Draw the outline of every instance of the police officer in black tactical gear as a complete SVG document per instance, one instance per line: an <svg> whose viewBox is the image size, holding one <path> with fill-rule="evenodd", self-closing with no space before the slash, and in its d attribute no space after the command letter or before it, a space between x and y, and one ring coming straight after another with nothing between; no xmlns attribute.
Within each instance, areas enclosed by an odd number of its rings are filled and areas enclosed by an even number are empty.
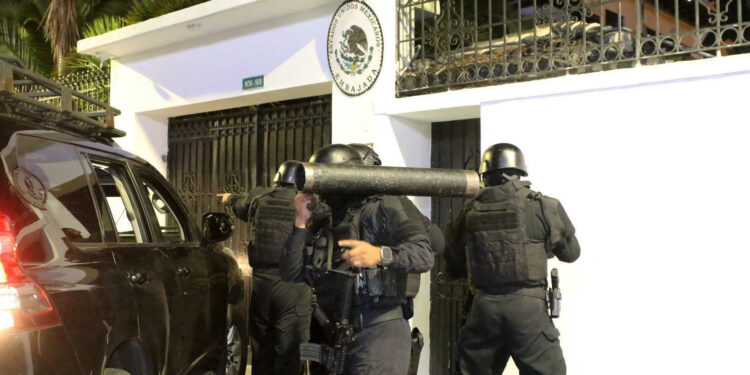
<svg viewBox="0 0 750 375"><path fill-rule="evenodd" d="M445 244L445 238L441 229L420 212L411 200L404 196L399 196L406 213L412 220L422 223L430 241L431 248L435 256L439 255L443 251ZM379 156L372 147L361 143L353 143L348 145L355 149L359 154L365 166L381 166L382 162ZM423 343L423 338L421 332L415 327L412 331L412 356L410 364L409 375L418 373L419 359ZM403 307L406 320L414 316L414 297L409 297ZM417 294L421 281L421 274L409 274L410 283L416 291L412 293Z"/></svg>
<svg viewBox="0 0 750 375"><path fill-rule="evenodd" d="M424 226L430 240L431 248L435 255L439 255L443 250L445 246L445 240L444 235L441 229L420 212L413 202L404 196L399 196L408 215L414 220L421 222ZM358 143L353 143L348 145L355 149L358 153L363 161L364 165L371 166L381 166L382 162L378 154L369 145Z"/></svg>
<svg viewBox="0 0 750 375"><path fill-rule="evenodd" d="M547 259L555 256L563 262L573 262L579 257L580 251L574 228L559 201L531 190L528 182L519 179L528 174L522 151L512 144L502 143L489 147L484 153L479 171L486 185L476 197L468 201L461 213L448 227L446 254L449 276L456 278L468 277L475 296L466 324L461 330L458 346L459 371L463 375L501 374L510 356L523 374L561 375L567 372L558 337L559 333L549 317L545 298L546 292Z"/></svg>
<svg viewBox="0 0 750 375"><path fill-rule="evenodd" d="M407 281L409 273L424 273L432 267L434 259L424 226L407 216L400 198L393 196L361 196L342 194L325 194L320 197L331 209L330 223L315 232L311 248L306 248L307 226L311 216L308 206L311 198L300 192L295 199L297 212L295 227L284 248L280 269L284 279L291 282L305 280L313 286L320 306L331 320L351 322L353 326L353 338L348 342L342 373L353 375L363 374L406 375L410 357L410 330L402 306L409 296ZM360 165L364 164L356 150L347 145L335 144L318 149L309 162ZM340 316L342 301L351 301L351 309L347 317Z"/></svg>
<svg viewBox="0 0 750 375"><path fill-rule="evenodd" d="M270 188L260 187L243 196L222 195L223 203L231 205L232 209L236 216L250 224L251 232L248 248L249 262L253 269L252 292L250 306L250 327L252 354L252 373L264 375L298 375L301 371L299 345L309 339L309 330L312 311L310 287L305 283L283 281L279 272L279 263L283 246L293 229L296 213L294 202L296 191L294 184L294 171L299 162L287 161L281 165L273 180L274 186Z"/></svg>

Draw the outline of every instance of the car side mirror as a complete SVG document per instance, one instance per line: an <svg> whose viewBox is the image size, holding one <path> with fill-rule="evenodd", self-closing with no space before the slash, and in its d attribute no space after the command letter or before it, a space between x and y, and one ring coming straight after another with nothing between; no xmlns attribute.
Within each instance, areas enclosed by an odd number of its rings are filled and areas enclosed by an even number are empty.
<svg viewBox="0 0 750 375"><path fill-rule="evenodd" d="M203 215L202 222L202 233L205 241L209 244L213 244L221 242L231 237L234 229L234 225L231 217L225 213L215 213L207 213Z"/></svg>

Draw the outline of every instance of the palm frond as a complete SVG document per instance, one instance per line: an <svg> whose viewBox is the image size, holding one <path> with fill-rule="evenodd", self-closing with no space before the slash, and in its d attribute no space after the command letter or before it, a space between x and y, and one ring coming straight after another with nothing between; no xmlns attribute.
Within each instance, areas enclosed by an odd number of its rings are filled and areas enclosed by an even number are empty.
<svg viewBox="0 0 750 375"><path fill-rule="evenodd" d="M123 27L125 26L125 22L122 17L106 15L95 19L89 23L85 25L84 29L82 33L83 38L88 38L103 34Z"/></svg>
<svg viewBox="0 0 750 375"><path fill-rule="evenodd" d="M0 53L10 54L18 58L23 61L28 69L32 70L36 70L36 63L35 59L24 45L23 40L18 31L18 26L5 19L0 19Z"/></svg>
<svg viewBox="0 0 750 375"><path fill-rule="evenodd" d="M66 66L66 73L78 71L82 70L89 71L93 70L102 71L106 71L110 63L110 60L102 60L95 56L85 54L73 53L68 59Z"/></svg>
<svg viewBox="0 0 750 375"><path fill-rule="evenodd" d="M79 24L86 25L92 22L96 19L105 16L114 16L121 17L125 15L135 2L135 0L77 0L77 12Z"/></svg>
<svg viewBox="0 0 750 375"><path fill-rule="evenodd" d="M45 75L49 75L53 68L53 64L51 55L48 45L42 40L38 40L35 35L31 35L22 27L8 19L0 18L0 51L13 55L25 62L27 68L40 74Z"/></svg>
<svg viewBox="0 0 750 375"><path fill-rule="evenodd" d="M185 8L199 4L208 1L206 0L136 0L126 15L125 20L127 24L132 24L140 22Z"/></svg>
<svg viewBox="0 0 750 375"><path fill-rule="evenodd" d="M74 0L51 0L44 16L44 33L52 48L53 55L58 64L58 73L62 72L64 65L64 59L72 52L75 47L79 37L79 29L76 17L76 8Z"/></svg>

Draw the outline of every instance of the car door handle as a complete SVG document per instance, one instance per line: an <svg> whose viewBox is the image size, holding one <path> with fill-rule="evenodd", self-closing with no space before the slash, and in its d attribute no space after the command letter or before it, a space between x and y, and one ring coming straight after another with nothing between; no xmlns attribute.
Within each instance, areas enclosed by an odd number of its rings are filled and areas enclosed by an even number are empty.
<svg viewBox="0 0 750 375"><path fill-rule="evenodd" d="M146 275L143 273L139 272L135 272L128 275L128 279L131 283L140 285L146 283L147 279Z"/></svg>
<svg viewBox="0 0 750 375"><path fill-rule="evenodd" d="M177 274L182 277L187 277L191 272L189 268L185 267L179 267L177 270Z"/></svg>

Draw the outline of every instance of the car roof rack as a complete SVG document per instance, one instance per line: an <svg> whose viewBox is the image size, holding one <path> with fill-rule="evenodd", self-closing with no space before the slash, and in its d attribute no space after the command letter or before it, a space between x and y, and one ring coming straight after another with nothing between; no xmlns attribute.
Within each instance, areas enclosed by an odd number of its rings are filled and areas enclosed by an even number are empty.
<svg viewBox="0 0 750 375"><path fill-rule="evenodd" d="M50 79L41 76L26 69L22 61L13 56L0 54L0 112L6 112L12 116L35 120L45 124L51 124L80 135L97 138L111 138L125 136L125 132L114 127L114 115L120 115L120 111L102 102L74 90Z"/></svg>

